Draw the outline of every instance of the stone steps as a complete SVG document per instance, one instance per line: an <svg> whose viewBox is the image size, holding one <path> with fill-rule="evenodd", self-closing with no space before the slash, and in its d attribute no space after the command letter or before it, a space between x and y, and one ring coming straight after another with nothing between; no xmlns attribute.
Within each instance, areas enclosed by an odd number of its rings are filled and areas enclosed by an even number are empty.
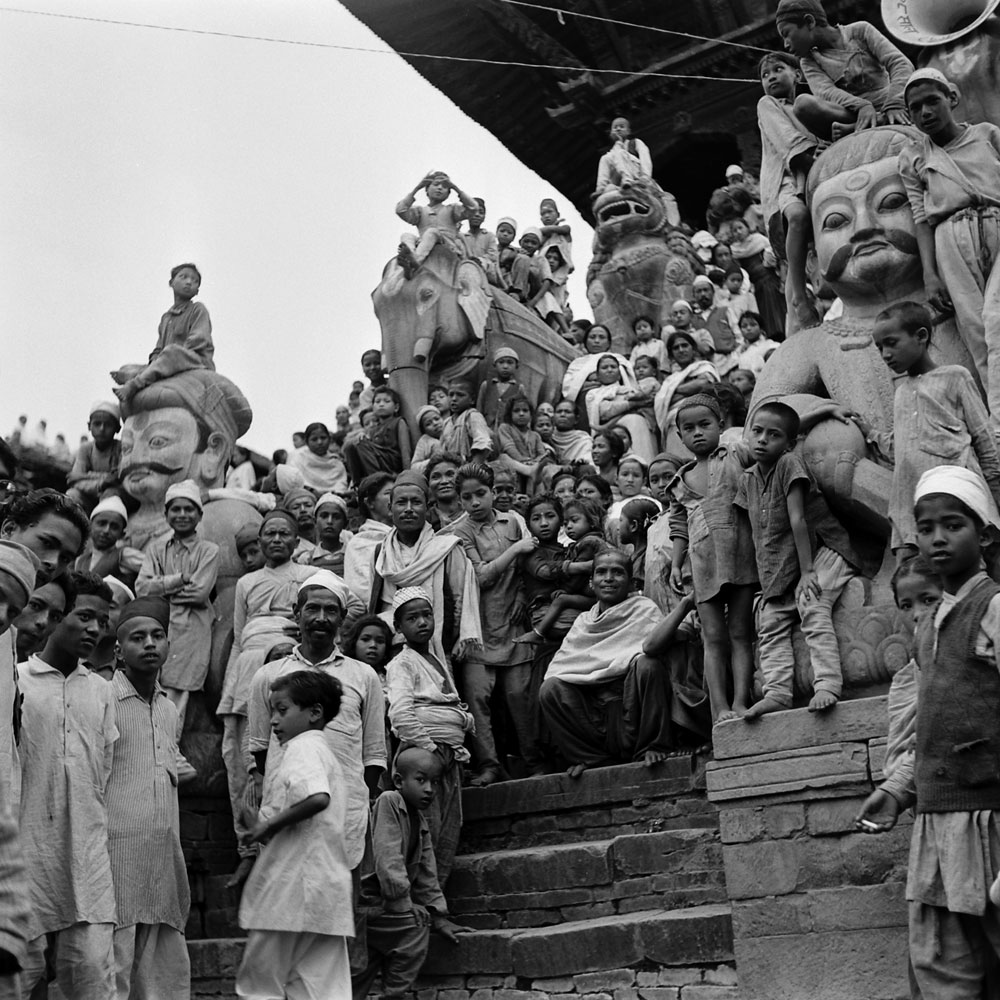
<svg viewBox="0 0 1000 1000"><path fill-rule="evenodd" d="M634 966L645 963L668 966L687 966L732 961L732 930L729 904L713 904L679 910L647 910L611 916L600 916L544 927L499 929L462 936L456 946L435 936L422 975L492 974L527 979L562 976Z"/></svg>
<svg viewBox="0 0 1000 1000"><path fill-rule="evenodd" d="M653 908L679 908L727 901L721 849L716 831L701 829L625 835L609 839L458 856L447 887L450 907L457 920L482 929L541 926Z"/></svg>

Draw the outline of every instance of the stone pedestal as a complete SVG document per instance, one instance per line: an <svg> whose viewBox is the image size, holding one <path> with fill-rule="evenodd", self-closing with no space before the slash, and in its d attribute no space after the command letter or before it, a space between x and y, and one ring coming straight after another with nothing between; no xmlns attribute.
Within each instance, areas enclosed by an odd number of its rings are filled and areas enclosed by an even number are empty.
<svg viewBox="0 0 1000 1000"><path fill-rule="evenodd" d="M732 907L734 945L742 1000L902 1000L909 997L907 974L907 912L904 893L911 818L905 814L891 833L874 837L854 832L853 821L861 803L881 778L887 727L886 697L870 697L842 703L822 717L804 710L775 713L751 725L737 720L714 729L714 760L707 767L708 797L718 808L727 891Z"/></svg>

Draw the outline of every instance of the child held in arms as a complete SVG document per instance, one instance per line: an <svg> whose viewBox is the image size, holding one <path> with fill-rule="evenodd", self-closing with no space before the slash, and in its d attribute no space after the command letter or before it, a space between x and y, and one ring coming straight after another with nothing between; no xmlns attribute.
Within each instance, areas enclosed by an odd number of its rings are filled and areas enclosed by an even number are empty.
<svg viewBox="0 0 1000 1000"><path fill-rule="evenodd" d="M110 374L118 385L112 390L123 405L127 405L137 392L155 382L185 371L200 368L215 371L211 321L205 304L193 302L200 290L201 275L195 264L183 263L171 269L169 285L174 295L174 305L162 316L158 330L158 338L147 365L128 365Z"/></svg>

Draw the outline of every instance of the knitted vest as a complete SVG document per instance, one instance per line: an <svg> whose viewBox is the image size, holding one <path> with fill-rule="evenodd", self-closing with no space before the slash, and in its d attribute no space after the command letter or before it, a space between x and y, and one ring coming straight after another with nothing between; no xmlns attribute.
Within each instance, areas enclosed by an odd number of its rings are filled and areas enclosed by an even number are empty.
<svg viewBox="0 0 1000 1000"><path fill-rule="evenodd" d="M934 651L935 632L932 613L925 616L917 632L917 659L921 672L916 727L916 758L915 773L918 813L965 812L1000 809L1000 674L995 659L976 655L975 646L985 611L1000 587L991 580L984 580L953 608L938 632L936 657Z"/></svg>

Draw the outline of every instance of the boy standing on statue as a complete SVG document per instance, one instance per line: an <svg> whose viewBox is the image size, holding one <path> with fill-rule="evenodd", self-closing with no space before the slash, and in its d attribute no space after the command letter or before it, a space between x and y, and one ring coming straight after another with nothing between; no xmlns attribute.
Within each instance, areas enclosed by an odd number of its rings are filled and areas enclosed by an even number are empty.
<svg viewBox="0 0 1000 1000"><path fill-rule="evenodd" d="M985 387L995 433L1000 427L1000 268L995 267L1000 251L1000 129L991 123L969 124L957 122L953 114L960 96L954 86L936 69L920 69L907 82L904 95L915 125L923 134L899 153L899 171L912 208L929 304L940 311L955 312L959 332L973 358L981 383Z"/></svg>
<svg viewBox="0 0 1000 1000"><path fill-rule="evenodd" d="M409 232L401 237L397 258L407 278L411 277L439 242L449 246L460 257L466 256L466 249L458 228L460 222L479 210L479 206L475 199L454 185L447 174L441 171L433 171L425 176L396 206L396 215L418 228L419 239ZM428 205L414 205L415 194L422 189L426 190ZM462 204L445 204L445 200L454 188Z"/></svg>

